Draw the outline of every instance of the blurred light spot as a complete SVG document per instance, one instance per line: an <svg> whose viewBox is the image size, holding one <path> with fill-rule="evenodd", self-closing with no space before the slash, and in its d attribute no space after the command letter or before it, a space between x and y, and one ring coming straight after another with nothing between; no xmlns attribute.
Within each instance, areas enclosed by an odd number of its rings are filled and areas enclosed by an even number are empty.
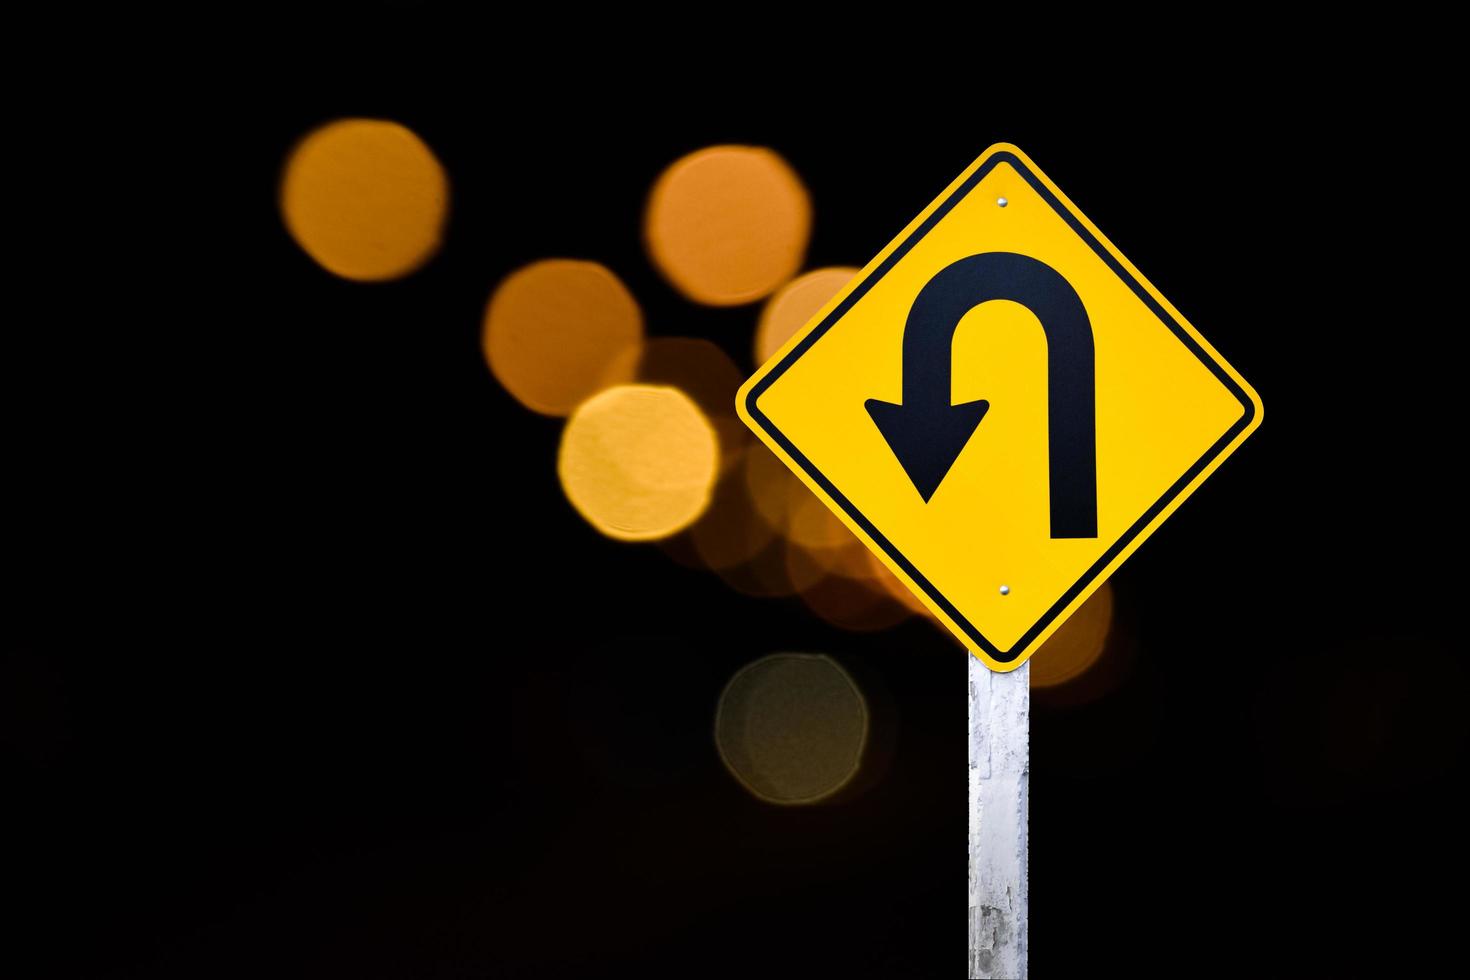
<svg viewBox="0 0 1470 980"><path fill-rule="evenodd" d="M774 654L749 664L734 675L720 696L715 721L716 744L727 769L749 792L767 802L790 805L814 803L832 795L852 779L861 766L868 735L868 707L852 679L835 661L824 655Z"/></svg>
<svg viewBox="0 0 1470 980"><path fill-rule="evenodd" d="M1030 683L1033 688L1045 688L1059 686L1080 677L1096 663L1106 647L1113 620L1113 593L1110 583L1104 583L1045 642L1031 658Z"/></svg>
<svg viewBox="0 0 1470 980"><path fill-rule="evenodd" d="M1390 750L1390 733L1406 702L1407 686L1402 675L1390 669L1366 671L1349 669L1327 685L1319 719L1324 761L1333 769L1348 775L1363 777L1376 774L1383 768Z"/></svg>
<svg viewBox="0 0 1470 980"><path fill-rule="evenodd" d="M834 547L810 549L811 556L829 573L866 584L881 594L882 590L872 580L872 574L866 554L866 548L856 536L844 529L845 538Z"/></svg>
<svg viewBox="0 0 1470 980"><path fill-rule="evenodd" d="M744 461L738 459L731 473L720 481L709 509L689 531L697 556L710 568L717 570L733 568L754 558L773 541L776 531L755 511L741 467Z"/></svg>
<svg viewBox="0 0 1470 980"><path fill-rule="evenodd" d="M718 497L718 482L710 505L705 512L696 522L675 535L661 539L657 543L660 550L673 561L682 567L697 570L705 570L709 567L697 552L692 536L692 531L709 513Z"/></svg>
<svg viewBox="0 0 1470 980"><path fill-rule="evenodd" d="M800 499L800 493L811 494L781 461L764 445L755 443L746 454L744 472L748 494L757 514L773 529L785 535L790 527L793 502Z"/></svg>
<svg viewBox="0 0 1470 980"><path fill-rule="evenodd" d="M643 333L642 314L634 298L617 276L599 263L562 259L537 261L510 274L497 287L486 310L482 334L482 350L495 377L521 404L540 413L562 417L602 388L633 380Z"/></svg>
<svg viewBox="0 0 1470 980"><path fill-rule="evenodd" d="M414 271L438 250L448 205L448 180L442 167L428 147L411 130L389 120L343 119L317 128L298 143L285 164L279 200L287 230L305 252L328 271L348 279L370 281L392 279Z"/></svg>
<svg viewBox="0 0 1470 980"><path fill-rule="evenodd" d="M786 570L788 580L797 592L803 592L813 588L832 572L818 556L827 557L821 552L806 548L793 541L786 541L785 546Z"/></svg>
<svg viewBox="0 0 1470 980"><path fill-rule="evenodd" d="M730 356L708 340L676 337L651 338L640 347L631 348L619 355L610 367L614 377L613 383L634 379L641 383L667 385L679 388L699 406L717 430L722 450L722 471L737 461L748 438L748 430L739 420L734 408L736 392L745 378Z"/></svg>
<svg viewBox="0 0 1470 980"><path fill-rule="evenodd" d="M861 270L845 267L830 267L807 272L789 283L768 300L762 312L756 334L754 352L755 362L758 366L770 359L784 343L802 327Z"/></svg>
<svg viewBox="0 0 1470 980"><path fill-rule="evenodd" d="M933 615L919 598L873 552L864 548L867 565L868 578L878 588L914 613L933 619Z"/></svg>
<svg viewBox="0 0 1470 980"><path fill-rule="evenodd" d="M744 475L747 493L756 512L767 524L784 537L809 550L820 551L845 548L858 542L855 536L827 506L773 453L762 444L752 443L745 456Z"/></svg>
<svg viewBox="0 0 1470 980"><path fill-rule="evenodd" d="M777 580L774 557L764 553L761 557L771 568L752 588L749 570L730 584L746 594L787 595L797 592L809 608L828 623L850 631L884 630L907 619L913 611L912 597L907 601L896 599L876 576L864 544L766 447L753 443L747 452L744 465L745 491L758 518L785 539L779 551L782 574Z"/></svg>
<svg viewBox="0 0 1470 980"><path fill-rule="evenodd" d="M847 548L857 542L853 534L829 508L805 484L793 479L791 488L792 500L788 503L786 533L790 540L806 549L828 551Z"/></svg>
<svg viewBox="0 0 1470 980"><path fill-rule="evenodd" d="M725 306L752 302L769 294L799 271L810 233L811 209L808 194L795 172L779 155L763 147L715 146L685 156L668 167L655 183L645 215L645 235L652 259L669 281L688 298L708 305Z"/></svg>
<svg viewBox="0 0 1470 980"><path fill-rule="evenodd" d="M696 520L708 505L716 476L719 452L716 434L698 407L683 392L667 387L628 385L609 388L580 405L565 425L559 453L558 472L567 497L579 513L602 533L614 538L633 541L652 540L672 535Z"/></svg>
<svg viewBox="0 0 1470 980"><path fill-rule="evenodd" d="M888 629L906 620L911 614L909 609L886 594L882 594L864 580L840 575L829 575L799 594L803 603L818 616L831 625L848 631L867 632Z"/></svg>
<svg viewBox="0 0 1470 980"><path fill-rule="evenodd" d="M790 578L787 566L787 543L782 539L773 537L771 541L747 562L728 568L716 570L721 579L731 588L744 595L762 598L788 597L794 595L797 590Z"/></svg>

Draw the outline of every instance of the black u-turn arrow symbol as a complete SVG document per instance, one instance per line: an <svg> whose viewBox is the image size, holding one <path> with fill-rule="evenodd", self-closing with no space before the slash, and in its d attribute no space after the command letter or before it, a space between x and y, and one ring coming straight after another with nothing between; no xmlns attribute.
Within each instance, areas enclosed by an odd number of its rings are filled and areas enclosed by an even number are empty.
<svg viewBox="0 0 1470 980"><path fill-rule="evenodd" d="M968 256L944 268L927 283L913 303L905 325L902 346L902 404L868 398L865 407L923 499L929 502L990 406L986 400L951 405L952 345L957 325L972 308L993 300L1010 300L1027 307L1041 323L1047 344L1048 432L1051 538L1096 538L1097 532L1094 340L1090 322L1079 295L1061 274L1043 262L1017 253L991 252Z"/></svg>

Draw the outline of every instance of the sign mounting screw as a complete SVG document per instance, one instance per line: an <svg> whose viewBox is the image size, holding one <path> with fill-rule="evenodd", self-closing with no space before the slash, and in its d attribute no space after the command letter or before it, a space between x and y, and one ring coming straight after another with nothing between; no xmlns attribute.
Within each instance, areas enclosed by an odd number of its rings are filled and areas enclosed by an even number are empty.
<svg viewBox="0 0 1470 980"><path fill-rule="evenodd" d="M1002 596L1009 595L1010 591L1010 586L1004 584L1000 586L999 591Z"/></svg>
<svg viewBox="0 0 1470 980"><path fill-rule="evenodd" d="M1009 203L1007 198L1003 197L997 198L997 205L1002 208L1006 207Z"/></svg>

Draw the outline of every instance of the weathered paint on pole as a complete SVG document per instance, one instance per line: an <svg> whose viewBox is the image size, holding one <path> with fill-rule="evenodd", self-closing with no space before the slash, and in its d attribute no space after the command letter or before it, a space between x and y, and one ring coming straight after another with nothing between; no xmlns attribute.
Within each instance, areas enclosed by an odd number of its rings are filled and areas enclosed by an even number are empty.
<svg viewBox="0 0 1470 980"><path fill-rule="evenodd" d="M1028 882L1029 664L1008 673L993 672L974 656L969 656L969 906L969 977L1023 980L1027 975Z"/></svg>

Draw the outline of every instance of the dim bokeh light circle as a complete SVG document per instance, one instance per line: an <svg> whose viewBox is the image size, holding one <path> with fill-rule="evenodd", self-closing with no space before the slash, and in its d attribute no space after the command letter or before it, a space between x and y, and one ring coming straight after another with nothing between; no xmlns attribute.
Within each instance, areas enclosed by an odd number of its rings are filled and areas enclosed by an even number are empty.
<svg viewBox="0 0 1470 980"><path fill-rule="evenodd" d="M821 557L823 553L805 548L793 541L787 539L784 543L786 577L798 595L814 588L833 572L822 562Z"/></svg>
<svg viewBox="0 0 1470 980"><path fill-rule="evenodd" d="M847 267L828 267L807 272L785 285L767 301L762 311L756 333L754 351L755 364L760 365L767 361L834 296L856 276L860 269Z"/></svg>
<svg viewBox="0 0 1470 980"><path fill-rule="evenodd" d="M812 216L809 195L796 173L779 155L764 147L714 146L687 155L669 166L653 185L645 216L645 238L653 261L670 283L688 298L707 305L728 306L753 302L770 294L799 271L810 236Z"/></svg>
<svg viewBox="0 0 1470 980"><path fill-rule="evenodd" d="M695 553L703 564L713 570L731 569L752 559L770 545L776 534L775 530L755 512L743 474L743 460L737 458L734 469L723 476L717 485L711 506L690 531ZM741 453L750 451L748 445Z"/></svg>
<svg viewBox="0 0 1470 980"><path fill-rule="evenodd" d="M834 573L823 578L811 587L803 590L800 595L803 604L812 612L832 626L854 632L872 632L891 628L910 618L912 614L909 608L884 592L872 582Z"/></svg>
<svg viewBox="0 0 1470 980"><path fill-rule="evenodd" d="M325 269L344 278L361 281L389 280L411 273L429 259L440 246L448 205L448 181L443 168L427 145L409 129L392 121L355 118L335 121L312 131L296 145L285 164L280 191L280 205L286 228L303 250Z"/></svg>
<svg viewBox="0 0 1470 980"><path fill-rule="evenodd" d="M1043 644L1032 657L1030 663L1030 686L1044 688L1059 686L1082 676L1097 662L1106 648L1113 618L1113 591L1110 583L1103 583Z"/></svg>
<svg viewBox="0 0 1470 980"><path fill-rule="evenodd" d="M781 653L766 656L743 667L732 677L719 697L714 730L718 751L729 772L752 794L767 802L787 805L812 804L835 794L856 775L861 765L869 728L868 707L856 684L843 668L826 655Z"/></svg>
<svg viewBox="0 0 1470 980"><path fill-rule="evenodd" d="M787 534L791 523L791 512L794 503L805 489L787 467L764 444L752 443L744 459L743 476L746 482L747 494L758 516L783 536Z"/></svg>
<svg viewBox="0 0 1470 980"><path fill-rule="evenodd" d="M668 537L693 523L708 506L717 475L719 443L710 422L690 398L673 387L624 384L606 389L580 405L566 422L558 456L558 474L568 500L587 521L604 534L623 541L646 541Z"/></svg>
<svg viewBox="0 0 1470 980"><path fill-rule="evenodd" d="M565 416L583 400L606 387L634 379L643 337L643 315L633 295L612 271L595 262L564 259L548 259L532 263L509 274L497 287L487 307L482 330L482 349L493 375L522 405L544 415Z"/></svg>
<svg viewBox="0 0 1470 980"><path fill-rule="evenodd" d="M850 545L860 545L853 534L841 521L807 486L798 480L792 480L789 488L792 498L787 505L785 533L789 540L808 550L829 551L846 548Z"/></svg>
<svg viewBox="0 0 1470 980"><path fill-rule="evenodd" d="M787 542L777 536L747 561L729 568L716 568L716 572L726 585L743 595L759 598L789 597L797 593L796 585L791 581L787 571Z"/></svg>
<svg viewBox="0 0 1470 980"><path fill-rule="evenodd" d="M910 590L871 550L864 548L864 557L867 564L868 580L881 590L916 614L932 618L932 614L915 593Z"/></svg>

